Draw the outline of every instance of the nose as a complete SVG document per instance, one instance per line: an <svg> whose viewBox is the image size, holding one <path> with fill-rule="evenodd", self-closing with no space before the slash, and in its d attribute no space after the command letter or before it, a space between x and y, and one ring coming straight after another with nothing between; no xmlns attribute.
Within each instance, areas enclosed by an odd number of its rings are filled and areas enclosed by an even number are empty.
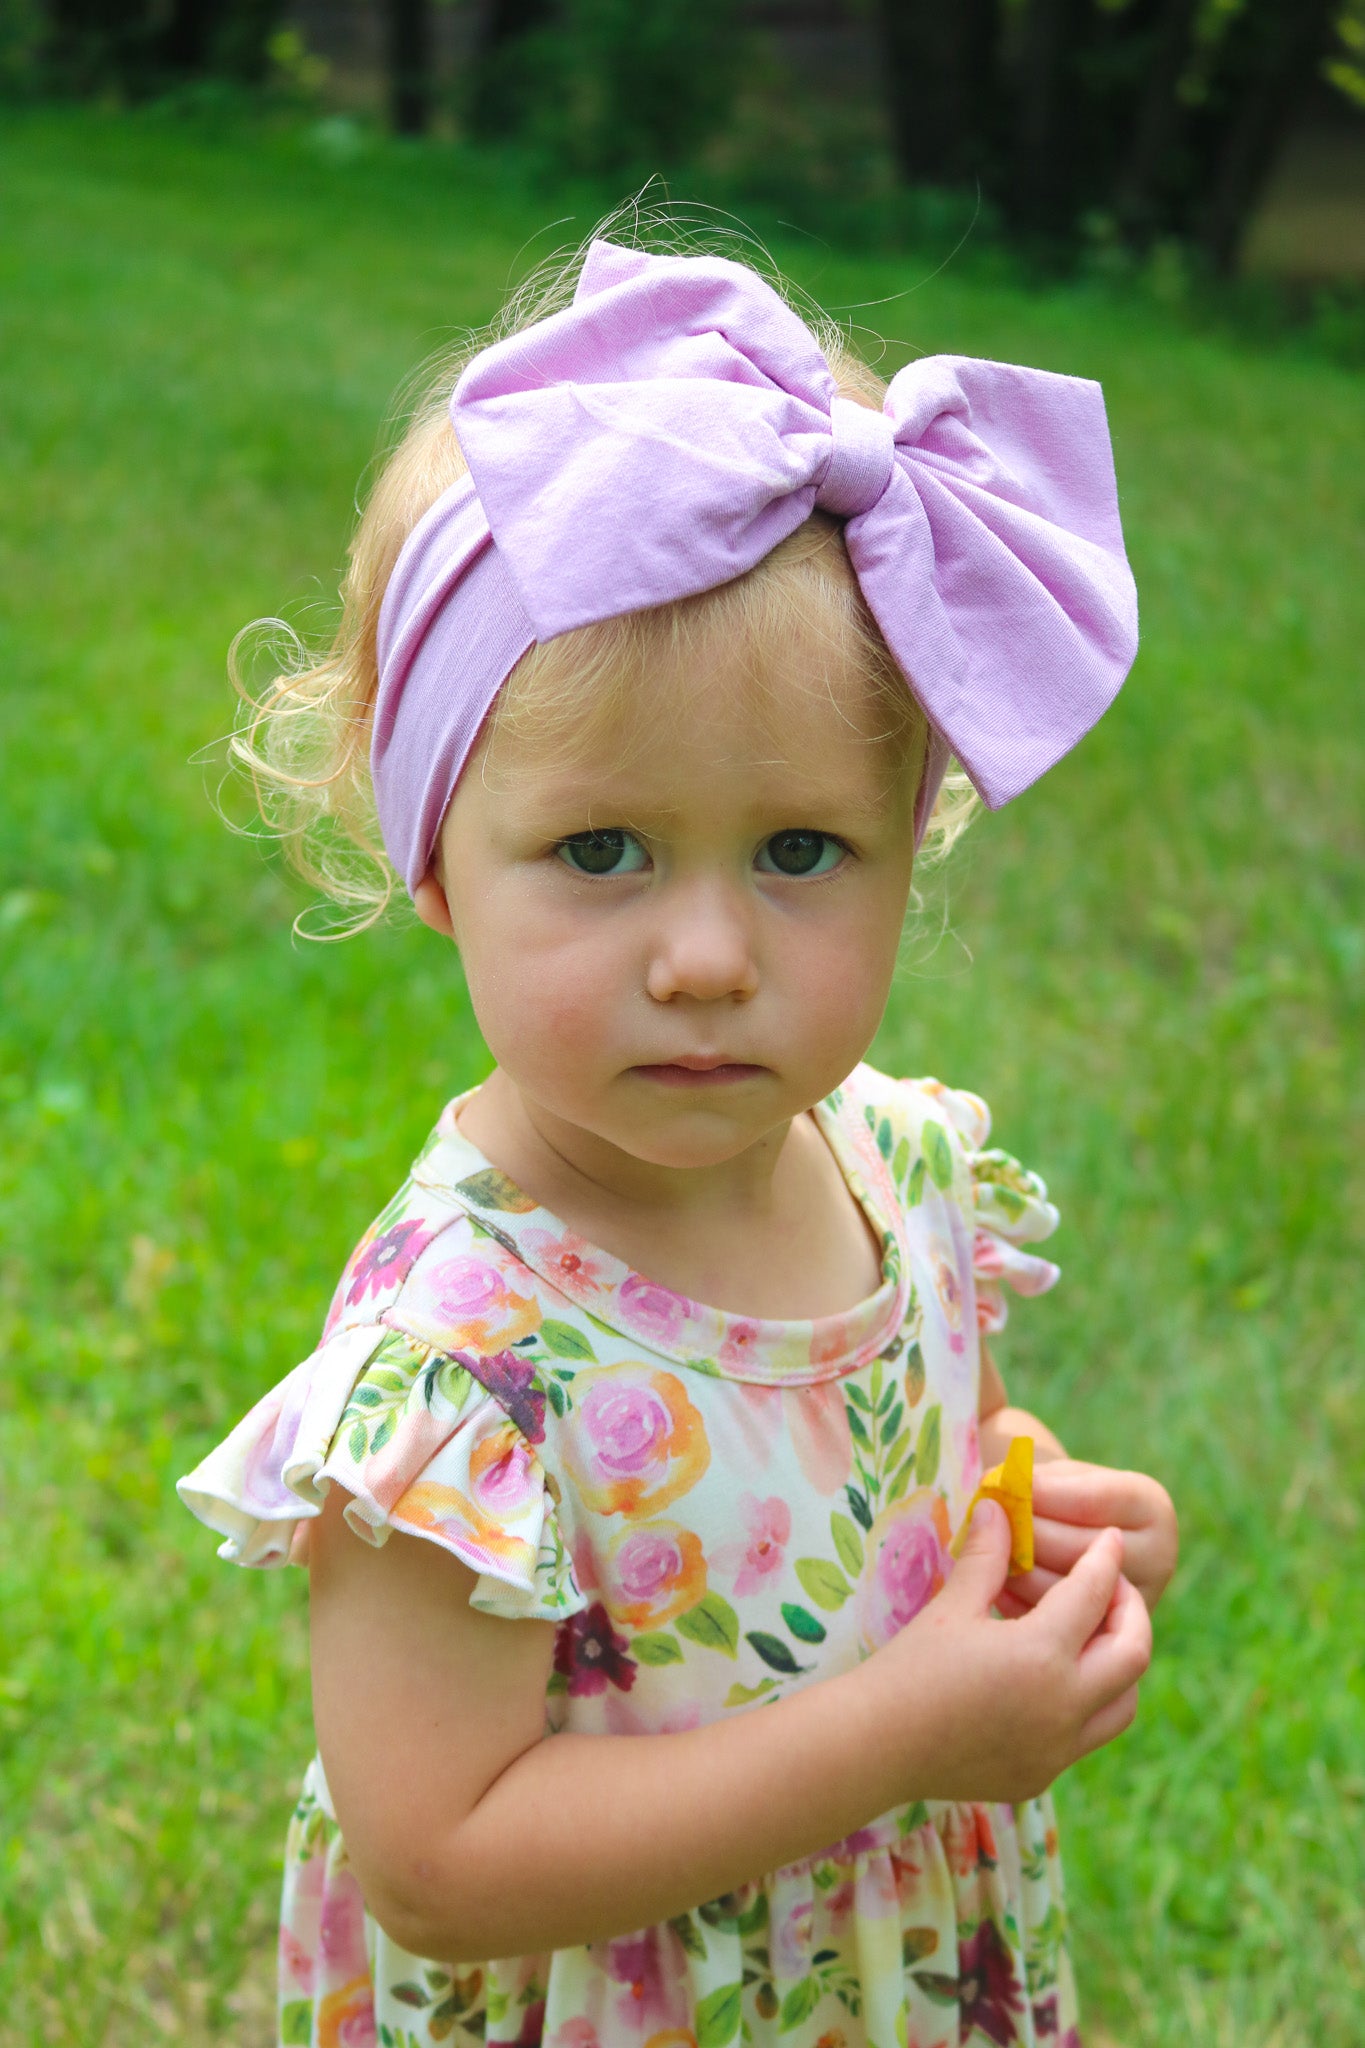
<svg viewBox="0 0 1365 2048"><path fill-rule="evenodd" d="M747 1000L758 991L758 974L749 919L737 893L718 883L698 881L690 886L676 885L659 904L661 915L653 936L645 986L650 997L661 1004L685 997L698 1001Z"/></svg>

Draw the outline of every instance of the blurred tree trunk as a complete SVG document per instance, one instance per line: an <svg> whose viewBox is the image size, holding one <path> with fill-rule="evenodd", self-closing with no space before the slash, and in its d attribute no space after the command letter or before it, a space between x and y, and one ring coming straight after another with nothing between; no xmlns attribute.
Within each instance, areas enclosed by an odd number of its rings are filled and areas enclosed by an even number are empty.
<svg viewBox="0 0 1365 2048"><path fill-rule="evenodd" d="M1338 10L1334 0L1280 0L1273 8L1267 0L1248 0L1243 15L1230 33L1229 64L1237 83L1228 94L1226 110L1191 217L1194 236L1219 274L1232 271L1255 205L1289 123L1326 50Z"/></svg>
<svg viewBox="0 0 1365 2048"><path fill-rule="evenodd" d="M889 122L899 173L908 182L955 184L979 174L991 158L998 133L998 87L997 54L1000 30L1000 0L878 0L878 18L886 73Z"/></svg>
<svg viewBox="0 0 1365 2048"><path fill-rule="evenodd" d="M524 99L518 74L517 47L529 34L547 25L552 13L551 0L487 0L477 49L472 62L464 116L472 133L484 140L499 140L518 127Z"/></svg>
<svg viewBox="0 0 1365 2048"><path fill-rule="evenodd" d="M1012 175L1002 196L1009 214L1020 227L1051 234L1066 233L1073 227L1077 206L1078 143L1080 127L1079 62L1093 24L1093 0L1031 0L1023 19L1018 56L1016 138Z"/></svg>
<svg viewBox="0 0 1365 2048"><path fill-rule="evenodd" d="M404 136L421 136L429 130L431 113L432 29L430 0L387 0L387 47L388 51L390 124L395 133Z"/></svg>
<svg viewBox="0 0 1365 2048"><path fill-rule="evenodd" d="M1146 237L1156 223L1170 182L1173 156L1185 125L1185 110L1180 95L1180 85L1187 63L1200 0L1161 0L1145 76L1138 95L1127 150L1118 175L1114 196L1115 212L1122 227L1138 240Z"/></svg>

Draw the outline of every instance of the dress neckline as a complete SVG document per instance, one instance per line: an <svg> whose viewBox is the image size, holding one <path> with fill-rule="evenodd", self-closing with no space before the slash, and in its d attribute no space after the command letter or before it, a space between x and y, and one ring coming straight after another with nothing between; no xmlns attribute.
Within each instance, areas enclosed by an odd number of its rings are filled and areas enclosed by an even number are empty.
<svg viewBox="0 0 1365 2048"><path fill-rule="evenodd" d="M857 1074L812 1109L816 1122L882 1250L882 1281L874 1293L844 1312L818 1318L788 1320L745 1316L690 1299L648 1278L582 1237L523 1191L466 1137L457 1118L472 1089L448 1102L412 1173L412 1181L450 1198L526 1267L560 1293L574 1309L652 1353L711 1376L758 1384L798 1386L845 1377L887 1346L905 1317L910 1287L902 1215L886 1163L849 1098L858 1091Z"/></svg>

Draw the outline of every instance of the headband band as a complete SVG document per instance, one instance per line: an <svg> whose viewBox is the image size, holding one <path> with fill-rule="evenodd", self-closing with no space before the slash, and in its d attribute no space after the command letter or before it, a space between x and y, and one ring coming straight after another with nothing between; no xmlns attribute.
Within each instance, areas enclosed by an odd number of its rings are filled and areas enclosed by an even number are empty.
<svg viewBox="0 0 1365 2048"><path fill-rule="evenodd" d="M469 472L435 502L404 544L381 606L372 765L379 820L390 857L412 893L427 871L443 815L498 689L529 647L580 626L698 594L749 571L818 508L843 518L848 558L884 639L930 723L930 751L916 809L920 836L951 753L991 809L1010 801L1056 763L1098 719L1120 687L1137 651L1136 595L1123 544L1105 407L1097 383L988 360L938 355L913 363L893 377L881 413L841 397L813 335L771 287L744 266L724 259L660 257L594 241L570 307L483 351L463 372L451 400L451 417Z"/></svg>

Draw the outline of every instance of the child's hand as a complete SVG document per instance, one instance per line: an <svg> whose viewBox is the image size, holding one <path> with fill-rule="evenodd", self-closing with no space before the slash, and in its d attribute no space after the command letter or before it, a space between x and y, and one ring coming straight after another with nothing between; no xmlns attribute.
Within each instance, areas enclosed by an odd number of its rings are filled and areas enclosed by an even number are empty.
<svg viewBox="0 0 1365 2048"><path fill-rule="evenodd" d="M1123 1573L1153 1611L1175 1571L1178 1548L1178 1526L1174 1506L1164 1488L1147 1474L1098 1466L1064 1457L1041 1461L1035 1466L1033 1491L1035 1565L1032 1572L1010 1579L997 1604L1002 1615L1013 1618L1027 1612L1078 1563L1100 1528L1115 1527L1123 1534Z"/></svg>
<svg viewBox="0 0 1365 2048"><path fill-rule="evenodd" d="M968 1541L944 1591L864 1667L888 1678L895 1690L886 1709L888 1729L904 1735L906 1797L1014 1802L1041 1794L1074 1760L1111 1740L1130 1724L1137 1710L1137 1682L1151 1661L1151 1622L1141 1598L1121 1572L1123 1537L1116 1528L1088 1533L1085 1551L1020 1620L1005 1622L993 1616L1009 1563L1009 1527L1003 1509L989 1501L977 1507Z"/></svg>

